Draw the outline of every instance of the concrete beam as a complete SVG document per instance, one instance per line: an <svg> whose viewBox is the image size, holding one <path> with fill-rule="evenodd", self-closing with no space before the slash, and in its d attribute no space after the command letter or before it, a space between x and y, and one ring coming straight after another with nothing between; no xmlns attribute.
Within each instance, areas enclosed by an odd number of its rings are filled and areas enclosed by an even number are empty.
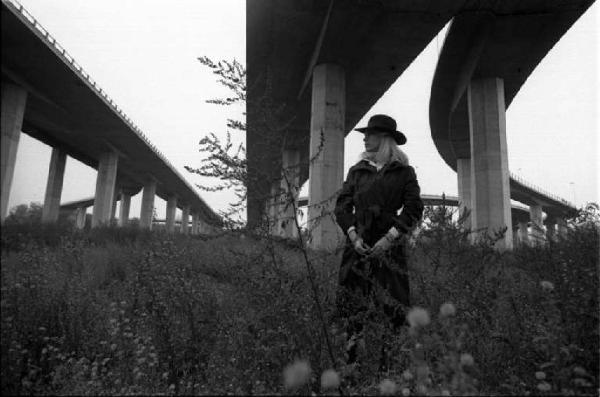
<svg viewBox="0 0 600 397"><path fill-rule="evenodd" d="M187 235L189 232L189 220L190 212L191 210L190 205L184 205L182 209L181 230L182 233Z"/></svg>
<svg viewBox="0 0 600 397"><path fill-rule="evenodd" d="M66 153L57 148L53 148L52 151L46 188L43 208L42 213L42 222L47 223L53 223L57 221L59 216L60 201L62 192L66 159Z"/></svg>
<svg viewBox="0 0 600 397"><path fill-rule="evenodd" d="M167 201L166 214L166 228L167 232L172 233L174 232L175 220L175 216L177 208L177 196L170 196Z"/></svg>
<svg viewBox="0 0 600 397"><path fill-rule="evenodd" d="M154 209L154 203L157 185L156 180L152 179L147 181L143 188L142 198L142 202L140 216L140 227L146 229L151 230L152 226L153 213Z"/></svg>
<svg viewBox="0 0 600 397"><path fill-rule="evenodd" d="M100 157L97 178L92 220L92 227L96 227L109 224L111 219L113 205L115 194L115 189L118 161L118 155L113 152L105 152Z"/></svg>
<svg viewBox="0 0 600 397"><path fill-rule="evenodd" d="M21 87L2 81L1 86L1 110L0 114L1 136L1 140L0 144L1 152L0 160L1 166L1 182L0 199L1 205L0 222L3 222L8 213L8 205L14 172L17 150L21 132L27 97L27 92Z"/></svg>
<svg viewBox="0 0 600 397"><path fill-rule="evenodd" d="M463 222L464 227L472 229L472 219L469 212L472 210L471 183L471 171L472 173L471 164L471 158L465 158L463 159L457 159L458 194L459 202L459 215Z"/></svg>
<svg viewBox="0 0 600 397"><path fill-rule="evenodd" d="M310 135L309 196L308 221L310 235L310 246L315 249L334 249L343 242L343 234L335 222L333 216L336 196L343 183L345 116L345 74L342 68L333 64L321 64L315 67L313 74Z"/></svg>
<svg viewBox="0 0 600 397"><path fill-rule="evenodd" d="M513 244L508 162L506 136L504 87L503 80L498 78L483 78L471 81L468 90L468 98L471 156L471 167L472 171L471 194L473 208L471 213L473 228L491 234L506 228L505 237L496 243L496 249L511 249Z"/></svg>

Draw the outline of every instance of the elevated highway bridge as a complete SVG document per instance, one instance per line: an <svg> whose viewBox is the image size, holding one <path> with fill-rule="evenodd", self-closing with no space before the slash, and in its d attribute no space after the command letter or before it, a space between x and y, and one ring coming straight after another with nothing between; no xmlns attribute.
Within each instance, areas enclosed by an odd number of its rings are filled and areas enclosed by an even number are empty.
<svg viewBox="0 0 600 397"><path fill-rule="evenodd" d="M508 227L507 237L497 245L499 249L512 248L511 198L529 205L531 221L541 226L542 210L559 223L575 210L573 205L510 175L506 159L505 109L538 63L594 0L511 0L407 1L379 0L309 1L247 0L247 84L248 223L259 224L278 193L298 195L285 186L301 186L308 178L310 191L308 214L314 248L332 248L340 239L339 231L332 218L323 215L331 213L336 194L342 186L344 138L446 24L451 22L440 56L431 89L430 120L432 137L441 156L451 168L457 171L459 197L463 206L470 209L473 229L494 229ZM279 211L286 218L292 214Z"/></svg>
<svg viewBox="0 0 600 397"><path fill-rule="evenodd" d="M198 222L218 227L222 221L166 158L148 139L136 125L93 79L20 4L14 1L2 0L1 20L2 80L2 221L6 215L19 137L21 131L45 143L53 148L42 217L45 222L54 222L58 217L66 156L70 156L98 170L93 209L92 226L107 224L114 215L114 204L121 199L120 219L125 223L129 216L130 197L143 189L140 225L150 229L155 195L167 200L167 228L173 230L176 207L181 207L187 231L189 217L192 216L192 231L196 231Z"/></svg>

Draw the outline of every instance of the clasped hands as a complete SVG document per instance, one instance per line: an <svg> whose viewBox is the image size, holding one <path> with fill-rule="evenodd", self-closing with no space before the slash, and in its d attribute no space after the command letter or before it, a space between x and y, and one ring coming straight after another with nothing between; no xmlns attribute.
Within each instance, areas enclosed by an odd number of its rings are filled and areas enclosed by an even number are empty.
<svg viewBox="0 0 600 397"><path fill-rule="evenodd" d="M352 243L355 250L361 255L365 255L370 257L375 256L379 256L381 255L390 249L396 237L389 232L377 241L372 248L367 245L362 238L358 234L355 229L351 229L348 233L349 238Z"/></svg>

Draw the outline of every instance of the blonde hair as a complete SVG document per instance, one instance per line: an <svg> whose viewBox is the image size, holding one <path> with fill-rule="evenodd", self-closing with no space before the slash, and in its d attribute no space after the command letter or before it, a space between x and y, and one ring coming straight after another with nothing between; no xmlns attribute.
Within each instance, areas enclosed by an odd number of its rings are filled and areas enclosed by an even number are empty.
<svg viewBox="0 0 600 397"><path fill-rule="evenodd" d="M393 161L399 161L402 165L409 166L409 161L408 156L399 148L392 136L386 135L381 137L379 148L377 152L364 152L360 155L361 160L370 160L383 165Z"/></svg>

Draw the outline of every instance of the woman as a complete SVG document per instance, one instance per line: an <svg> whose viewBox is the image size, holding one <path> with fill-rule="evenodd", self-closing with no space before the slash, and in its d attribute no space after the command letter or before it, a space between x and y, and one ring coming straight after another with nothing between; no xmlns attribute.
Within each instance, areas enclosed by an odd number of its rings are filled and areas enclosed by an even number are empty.
<svg viewBox="0 0 600 397"><path fill-rule="evenodd" d="M397 147L406 143L406 138L402 132L396 130L396 121L387 115L375 115L369 119L367 127L355 129L364 133L365 152L361 156L361 160L351 168L336 203L335 214L337 223L347 235L347 242L343 255L339 276L340 291L338 301L341 315L349 319L349 337L348 362L354 362L356 358L355 341L362 329L362 323L356 320L357 315L366 310L365 299L372 299L376 305L383 308L395 328L403 324L405 309L409 304L409 287L404 242L404 236L410 233L422 216L423 208L419 187L414 169L408 165L408 157Z"/></svg>

